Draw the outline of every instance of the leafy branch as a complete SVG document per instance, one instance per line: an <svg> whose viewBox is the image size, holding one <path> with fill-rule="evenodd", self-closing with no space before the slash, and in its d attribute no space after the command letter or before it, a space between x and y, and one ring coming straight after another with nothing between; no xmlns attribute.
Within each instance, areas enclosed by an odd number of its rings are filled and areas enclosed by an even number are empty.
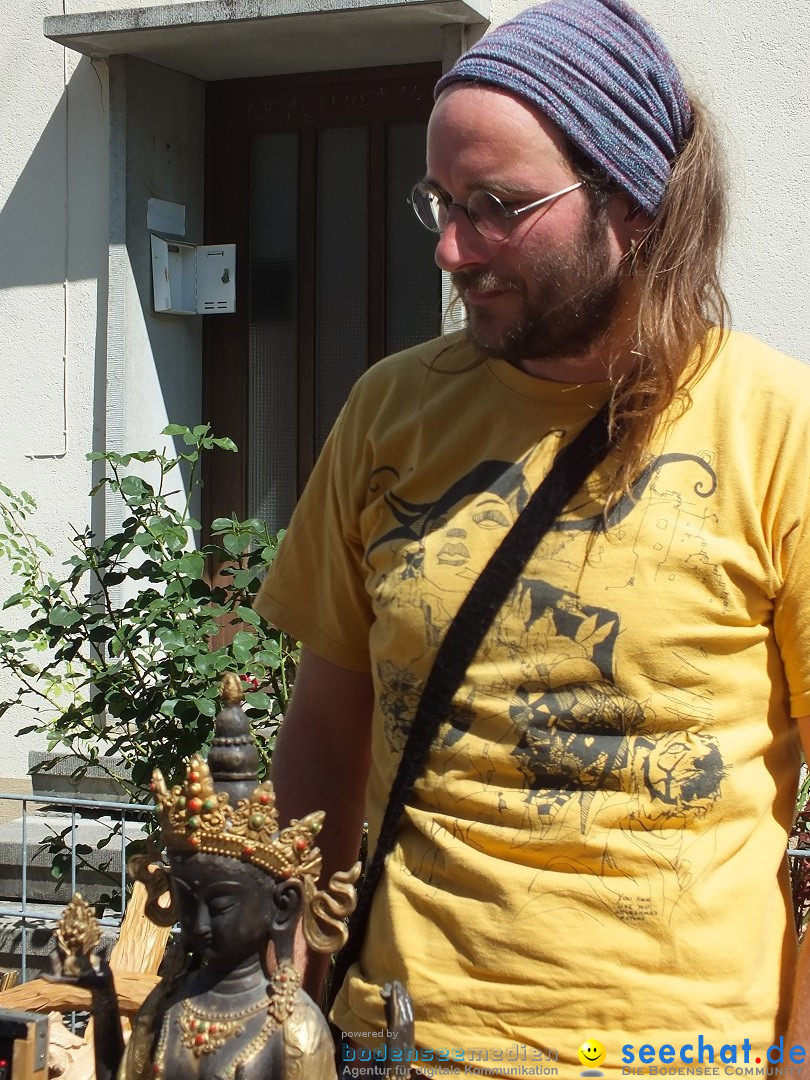
<svg viewBox="0 0 810 1080"><path fill-rule="evenodd" d="M63 747L87 763L97 765L102 754L118 756L131 772L133 789L143 789L154 766L173 779L185 758L211 741L220 676L230 670L245 679L246 707L268 760L279 719L287 703L297 663L297 644L267 624L251 607L265 570L274 557L279 539L258 519L220 518L211 523L211 542L200 548L194 544L202 524L189 513L200 481L200 458L207 452L236 452L232 440L215 438L207 425L170 425L164 430L185 448L175 455L155 450L87 455L105 471L90 493L93 499L113 492L126 506L120 529L101 539L88 528L72 529L70 539L74 552L56 575L45 569L52 552L32 532L27 521L37 508L31 496L0 485L0 551L20 585L2 607L21 614L26 625L20 630L0 629L0 661L16 678L17 690L0 705L0 716L15 704L35 709L36 722L18 732L44 731L50 748ZM227 627L232 640L215 648L211 640ZM206 577L207 565L217 569L215 584Z"/></svg>

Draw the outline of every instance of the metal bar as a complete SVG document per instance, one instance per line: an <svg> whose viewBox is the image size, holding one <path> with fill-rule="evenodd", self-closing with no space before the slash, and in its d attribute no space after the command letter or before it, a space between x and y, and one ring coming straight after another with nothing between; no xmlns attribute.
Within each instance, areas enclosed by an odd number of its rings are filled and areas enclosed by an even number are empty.
<svg viewBox="0 0 810 1080"><path fill-rule="evenodd" d="M74 807L71 811L71 840L70 844L71 850L71 897L75 895L76 891L76 811Z"/></svg>
<svg viewBox="0 0 810 1080"><path fill-rule="evenodd" d="M122 809L121 816L121 900L120 898L121 909L120 913L123 920L126 902L126 875L127 871L125 854L126 848L126 813Z"/></svg>
<svg viewBox="0 0 810 1080"><path fill-rule="evenodd" d="M31 802L41 806L72 806L85 808L89 811L98 809L125 810L130 813L137 814L147 814L155 811L155 803L142 804L116 801L99 801L67 796L25 796L17 794L0 793L0 800L14 800L24 804Z"/></svg>
<svg viewBox="0 0 810 1080"><path fill-rule="evenodd" d="M31 923L56 923L61 918L62 910L57 914L50 914L44 911L33 910L29 907L25 912L21 906L5 906L6 903L11 904L10 902L3 902L4 906L0 907L0 916L21 918L25 915ZM106 916L97 920L101 926L115 928L120 926L121 920L119 914L112 916Z"/></svg>
<svg viewBox="0 0 810 1080"><path fill-rule="evenodd" d="M26 919L27 897L27 799L23 798L22 803L22 903L21 926L21 979L25 983L27 975L27 923Z"/></svg>

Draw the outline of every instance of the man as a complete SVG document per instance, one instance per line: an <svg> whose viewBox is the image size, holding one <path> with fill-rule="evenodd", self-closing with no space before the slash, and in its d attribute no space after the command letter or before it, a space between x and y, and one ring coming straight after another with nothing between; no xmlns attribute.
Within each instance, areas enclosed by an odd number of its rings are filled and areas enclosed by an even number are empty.
<svg viewBox="0 0 810 1080"><path fill-rule="evenodd" d="M382 1020L379 985L397 977L411 989L422 1055L509 1077L557 1057L561 1076L579 1072L578 1046L591 1039L605 1045L604 1075L653 1064L756 1064L787 1027L797 965L784 852L795 798L801 732L810 712L810 618L802 587L810 568L807 447L810 372L753 340L722 330L726 308L718 277L725 189L711 130L656 33L622 0L553 0L492 31L440 80L428 134L427 172L411 197L421 222L438 233L436 260L451 275L467 311L468 329L381 362L357 384L324 450L256 607L306 646L294 698L279 739L273 771L284 815L325 807L330 870L352 862L366 813L372 850L408 730L438 647L468 590L565 444L609 400L615 445L540 544L481 642L409 797L374 903L360 962L351 968L335 1005L334 1020L359 1045L375 1045Z"/></svg>

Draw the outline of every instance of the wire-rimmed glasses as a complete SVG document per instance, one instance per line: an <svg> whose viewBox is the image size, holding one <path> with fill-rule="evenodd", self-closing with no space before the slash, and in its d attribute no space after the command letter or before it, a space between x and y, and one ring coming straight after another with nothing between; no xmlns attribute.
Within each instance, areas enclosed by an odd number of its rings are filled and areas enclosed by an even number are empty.
<svg viewBox="0 0 810 1080"><path fill-rule="evenodd" d="M446 227L450 212L455 206L464 211L475 229L485 238L494 241L506 240L511 231L516 218L549 203L583 186L581 181L516 209L509 209L493 194L485 190L476 190L471 193L466 204L454 202L448 194L431 182L422 179L413 187L409 200L421 224L434 233L442 233Z"/></svg>

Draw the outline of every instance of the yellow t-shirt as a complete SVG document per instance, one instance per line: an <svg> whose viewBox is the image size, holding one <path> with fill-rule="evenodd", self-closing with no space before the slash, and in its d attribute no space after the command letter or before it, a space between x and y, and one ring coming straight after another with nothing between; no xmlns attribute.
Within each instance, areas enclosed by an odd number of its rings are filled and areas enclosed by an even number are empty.
<svg viewBox="0 0 810 1080"><path fill-rule="evenodd" d="M590 533L601 511L585 490L576 497L537 550L477 653L417 782L375 899L360 964L353 967L335 1007L334 1021L359 1042L383 1025L379 986L396 977L407 985L414 999L417 1043L447 1059L509 1077L527 1049L533 1061L578 1075L577 1047L590 1037L606 1046L603 1074L617 1077L642 1045L741 1044L746 1037L759 1055L786 1026L795 952L785 853L800 760L793 716L810 713L810 612L804 599L809 578L810 370L743 335L732 334L691 392L692 404L660 437L633 494L616 506L607 535ZM372 848L405 739L437 646L471 584L545 474L559 447L575 435L607 396L607 384L568 385L532 378L496 359L475 366L462 334L393 356L372 368L354 388L311 479L257 602L257 610L333 663L372 673L376 691L367 808Z"/></svg>

